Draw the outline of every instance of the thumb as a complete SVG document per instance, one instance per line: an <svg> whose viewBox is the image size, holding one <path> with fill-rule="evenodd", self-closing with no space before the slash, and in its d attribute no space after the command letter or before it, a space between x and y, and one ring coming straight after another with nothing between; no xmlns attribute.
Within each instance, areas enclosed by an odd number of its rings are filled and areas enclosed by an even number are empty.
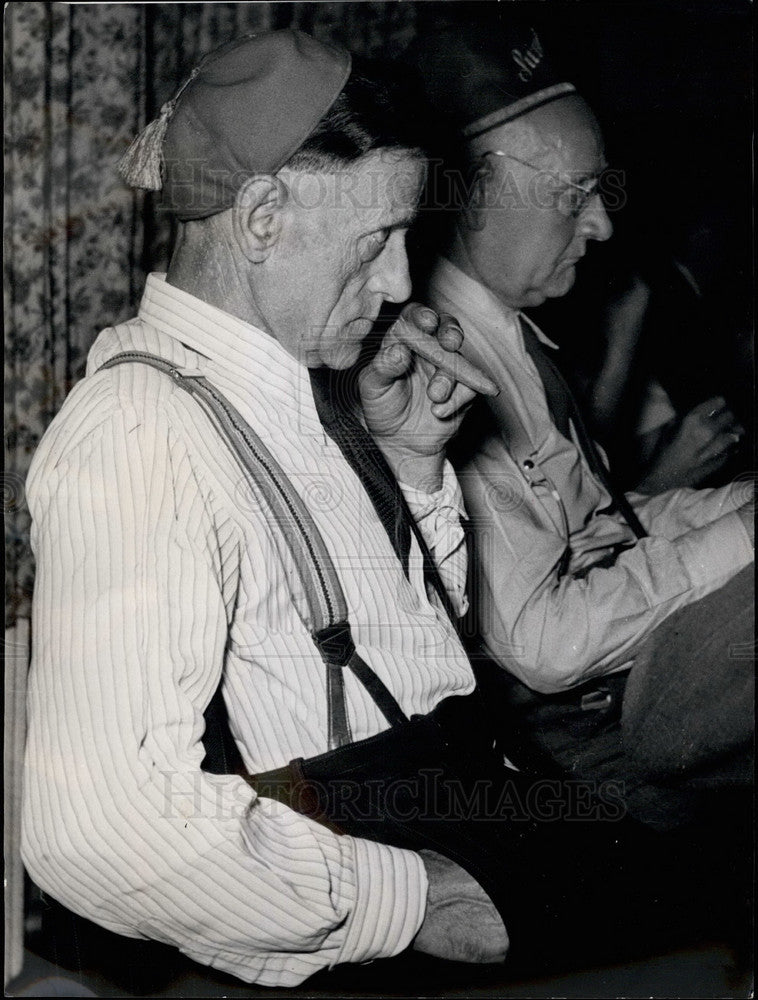
<svg viewBox="0 0 758 1000"><path fill-rule="evenodd" d="M410 350L404 345L395 341L385 339L384 343L373 359L364 369L360 377L361 394L364 399L370 399L379 397L395 382L406 375L411 365L412 355Z"/></svg>

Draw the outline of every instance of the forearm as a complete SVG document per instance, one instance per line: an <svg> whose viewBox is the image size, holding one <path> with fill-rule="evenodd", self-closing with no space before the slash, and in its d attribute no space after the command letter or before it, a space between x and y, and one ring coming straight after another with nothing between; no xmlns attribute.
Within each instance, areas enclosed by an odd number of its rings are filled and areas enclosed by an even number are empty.
<svg viewBox="0 0 758 1000"><path fill-rule="evenodd" d="M413 489L431 494L436 492L442 488L444 476L445 460L444 450L428 455L399 448L384 440L378 439L377 443L395 478L398 482Z"/></svg>
<svg viewBox="0 0 758 1000"><path fill-rule="evenodd" d="M485 536L478 536L477 599L474 604L488 651L528 685L543 692L558 691L619 668L632 657L636 648L669 614L722 586L754 557L738 515L731 513L713 524L691 532L677 540L650 537L621 552L609 568L591 568L580 580L560 573L564 540L516 516L491 522Z"/></svg>
<svg viewBox="0 0 758 1000"><path fill-rule="evenodd" d="M128 772L97 773L68 752L42 761L40 732L32 730L22 853L29 872L40 886L75 911L116 932L150 938L172 944L197 961L266 986L292 986L331 964L390 956L409 944L422 920L426 882L417 855L346 837L340 838L304 818L264 800L251 801L251 791L237 778L209 779L198 772L153 775L151 783L139 785Z"/></svg>
<svg viewBox="0 0 758 1000"><path fill-rule="evenodd" d="M629 493L628 497L635 511L649 534L673 540L692 530L711 524L728 514L751 502L753 498L753 484L738 480L723 487L708 489L683 488L671 490L652 496Z"/></svg>

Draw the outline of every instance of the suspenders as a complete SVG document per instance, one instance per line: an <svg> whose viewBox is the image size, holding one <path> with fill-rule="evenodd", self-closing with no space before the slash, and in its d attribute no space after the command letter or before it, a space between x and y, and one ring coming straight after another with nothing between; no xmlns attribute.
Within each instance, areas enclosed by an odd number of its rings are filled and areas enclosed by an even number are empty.
<svg viewBox="0 0 758 1000"><path fill-rule="evenodd" d="M615 507L638 539L647 538L647 533L623 492L616 487L584 422L581 411L563 374L543 348L530 325L519 315L519 322L526 350L534 363L544 387L549 410L557 427L566 438L570 440L569 419L573 424L580 448L590 468L611 498Z"/></svg>
<svg viewBox="0 0 758 1000"><path fill-rule="evenodd" d="M350 669L364 687L391 726L408 721L396 700L378 676L357 654L347 616L347 605L343 590L325 543L310 513L275 459L258 436L236 409L204 376L185 373L160 357L142 351L127 351L114 356L101 366L100 371L128 362L146 364L170 376L175 383L198 402L226 442L246 477L263 501L272 521L280 530L295 564L309 609L311 634L325 665L328 714L328 745L330 750L352 742L345 698L343 669Z"/></svg>

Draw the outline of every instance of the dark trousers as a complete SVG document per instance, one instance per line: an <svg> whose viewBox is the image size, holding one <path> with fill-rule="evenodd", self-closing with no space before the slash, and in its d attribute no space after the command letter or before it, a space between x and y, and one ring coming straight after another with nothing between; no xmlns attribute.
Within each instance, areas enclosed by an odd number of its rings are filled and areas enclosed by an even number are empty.
<svg viewBox="0 0 758 1000"><path fill-rule="evenodd" d="M622 722L626 758L630 771L644 780L666 787L702 790L750 783L753 776L755 681L754 565L750 565L717 591L674 614L659 627L636 658L625 691Z"/></svg>
<svg viewBox="0 0 758 1000"><path fill-rule="evenodd" d="M605 785L610 782L620 785L629 813L657 830L670 830L699 820L705 810L720 808L720 792L741 787L747 791L753 774L755 645L754 640L754 566L749 566L719 590L671 615L654 633L638 653L631 671L600 678L558 695L540 695L493 665L480 667L490 700L501 703L504 721L539 767Z"/></svg>
<svg viewBox="0 0 758 1000"><path fill-rule="evenodd" d="M508 963L521 973L615 960L670 944L670 931L683 932L682 919L706 893L689 865L686 894L672 877L676 867L664 841L628 820L618 795L595 796L587 782L517 772L504 765L501 746L495 741L486 703L478 691L469 697L446 699L433 713L365 740L257 777L254 782L260 795L278 799L337 830L403 848L435 850L463 866L479 881L502 915L511 942Z"/></svg>

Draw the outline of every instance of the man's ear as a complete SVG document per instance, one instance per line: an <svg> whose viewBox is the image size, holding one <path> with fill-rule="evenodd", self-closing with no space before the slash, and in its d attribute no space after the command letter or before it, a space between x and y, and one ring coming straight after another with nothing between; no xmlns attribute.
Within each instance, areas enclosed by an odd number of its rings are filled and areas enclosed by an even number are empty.
<svg viewBox="0 0 758 1000"><path fill-rule="evenodd" d="M283 223L283 212L288 199L288 189L282 180L272 175L254 175L245 182L238 192L232 214L235 239L245 256L253 263L259 263L266 259L280 236Z"/></svg>
<svg viewBox="0 0 758 1000"><path fill-rule="evenodd" d="M493 170L487 159L483 158L472 165L468 178L468 189L466 193L466 201L460 214L463 227L469 230L476 231L484 229L484 209L486 205L488 185L492 182Z"/></svg>

